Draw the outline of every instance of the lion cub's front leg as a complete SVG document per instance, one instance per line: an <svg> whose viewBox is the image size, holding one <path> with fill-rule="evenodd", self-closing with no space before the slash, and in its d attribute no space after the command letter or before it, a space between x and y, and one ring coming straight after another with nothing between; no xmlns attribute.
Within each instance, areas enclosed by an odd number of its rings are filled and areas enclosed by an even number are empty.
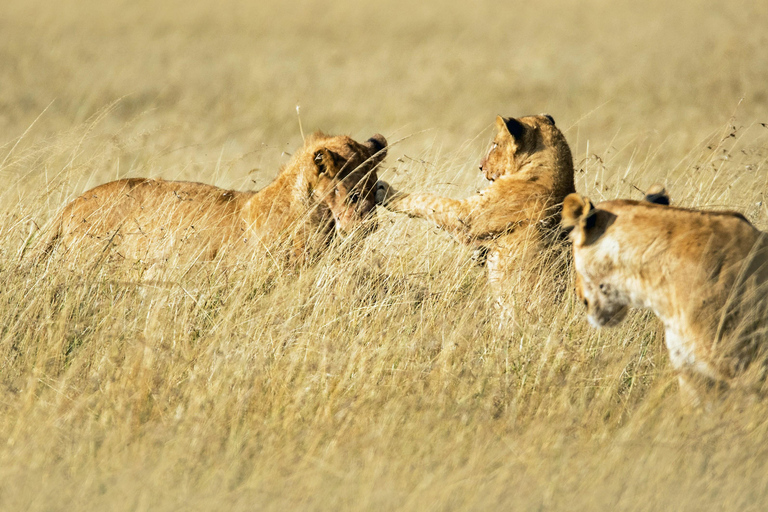
<svg viewBox="0 0 768 512"><path fill-rule="evenodd" d="M441 228L447 231L464 244L469 244L483 235L473 232L471 212L467 210L467 205L465 201L460 201L427 193L405 193L396 190L384 181L378 181L376 191L376 202L394 212L407 214L412 217L422 218L431 221Z"/></svg>

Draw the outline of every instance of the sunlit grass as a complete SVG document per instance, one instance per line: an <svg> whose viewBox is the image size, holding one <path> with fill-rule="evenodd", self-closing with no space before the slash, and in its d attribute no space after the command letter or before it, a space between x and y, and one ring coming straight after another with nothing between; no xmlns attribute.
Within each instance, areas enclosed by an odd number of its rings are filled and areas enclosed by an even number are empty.
<svg viewBox="0 0 768 512"><path fill-rule="evenodd" d="M768 403L748 394L712 395L709 407L694 412L682 406L658 321L648 312L634 312L615 330L592 330L570 288L534 314L524 310L527 297L518 295L515 323L499 322L482 270L472 262L471 252L424 222L379 210L380 229L353 250L338 245L311 267L286 270L263 258L225 266L220 262L161 268L151 281L143 280L141 265L54 259L32 268L19 258L62 205L91 186L127 176L163 176L244 189L264 186L301 140L295 106L300 102L303 129L349 133L359 139L380 131L394 142L381 176L399 188L465 197L484 185L476 168L495 116L550 112L575 150L577 190L595 200L639 196L651 183L664 182L676 205L738 209L763 230L768 224L764 195L768 185L766 66L759 58L766 15L759 7L719 5L612 7L595 2L498 9L498 4L456 4L454 11L387 1L375 12L343 2L320 10L307 1L290 10L281 4L165 4L154 12L141 2L120 6L98 2L43 9L33 3L13 2L3 26L9 42L0 52L10 79L1 83L0 204L0 510L762 510L768 494ZM543 279L571 279L552 272Z"/></svg>

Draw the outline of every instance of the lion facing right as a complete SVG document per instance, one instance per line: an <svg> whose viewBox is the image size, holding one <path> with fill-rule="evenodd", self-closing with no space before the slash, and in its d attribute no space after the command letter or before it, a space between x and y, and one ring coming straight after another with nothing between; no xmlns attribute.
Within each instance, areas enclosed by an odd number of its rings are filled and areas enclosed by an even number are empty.
<svg viewBox="0 0 768 512"><path fill-rule="evenodd" d="M698 401L694 382L727 383L744 374L751 364L765 356L768 310L768 234L758 230L739 213L726 211L704 211L666 206L670 202L665 193L647 197L645 201L613 200L594 205L585 197L572 193L563 202L562 227L570 228L576 274L576 292L586 306L590 324L599 327L617 325L624 317L629 307L650 308L661 320L665 329L665 343L682 388L694 402ZM764 366L755 364L756 376L762 379Z"/></svg>

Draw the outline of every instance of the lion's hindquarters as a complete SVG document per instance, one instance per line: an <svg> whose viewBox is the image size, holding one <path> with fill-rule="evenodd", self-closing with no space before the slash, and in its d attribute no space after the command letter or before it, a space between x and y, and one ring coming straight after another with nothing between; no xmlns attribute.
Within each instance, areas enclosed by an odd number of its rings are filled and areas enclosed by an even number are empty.
<svg viewBox="0 0 768 512"><path fill-rule="evenodd" d="M147 181L135 188L123 181L106 184L86 192L67 206L60 215L60 241L67 251L74 250L81 253L108 252L114 257L147 261L167 259L173 255L188 254L192 257L212 258L232 237L239 223L237 208L237 193L202 184L181 182Z"/></svg>
<svg viewBox="0 0 768 512"><path fill-rule="evenodd" d="M723 371L733 375L740 373L756 358L765 358L768 347L768 250L766 233L757 233L753 243L749 243L739 248L736 260L731 269L723 291L716 329L714 334L715 344L719 345L724 367Z"/></svg>

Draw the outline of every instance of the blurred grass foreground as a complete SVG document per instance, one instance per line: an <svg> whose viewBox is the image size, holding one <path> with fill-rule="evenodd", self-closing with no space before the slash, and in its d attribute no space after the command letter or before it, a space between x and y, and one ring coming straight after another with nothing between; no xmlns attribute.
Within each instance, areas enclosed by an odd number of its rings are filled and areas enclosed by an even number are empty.
<svg viewBox="0 0 768 512"><path fill-rule="evenodd" d="M553 115L574 149L578 190L594 199L637 197L650 183L664 182L676 205L738 209L761 229L768 228L768 128L768 5L763 2L512 2L267 2L6 0L0 20L0 342L0 510L420 510L764 510L768 504L768 401L736 392L714 397L703 411L682 408L657 319L637 311L615 330L592 330L570 291L548 310L520 316L515 326L498 322L484 279L468 251L425 223L379 211L381 226L352 256L334 248L316 266L291 273L262 261L227 269L218 264L166 269L159 283L142 283L132 265L75 267L64 262L30 268L17 264L22 248L64 204L88 188L117 178L143 176L190 180L243 189L261 188L301 143L296 105L304 128L363 138L380 131L394 144L380 175L399 187L465 197L484 185L476 167L490 139L494 117L546 112Z"/></svg>

